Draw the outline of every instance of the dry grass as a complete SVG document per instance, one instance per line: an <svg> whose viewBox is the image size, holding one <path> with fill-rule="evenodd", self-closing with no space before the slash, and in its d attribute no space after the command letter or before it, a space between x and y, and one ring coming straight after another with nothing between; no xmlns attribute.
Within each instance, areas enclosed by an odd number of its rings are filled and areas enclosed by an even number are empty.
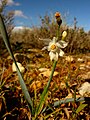
<svg viewBox="0 0 90 120"><path fill-rule="evenodd" d="M12 72L12 68L11 67L12 63L12 59L6 59L9 57L6 55L4 56L3 52L2 54L3 58L4 59L0 58L0 75L1 73L0 82L0 114L1 118L0 119L4 120L5 118L8 120L24 120L28 120L29 113L28 110L27 105L23 97L23 96L20 85L18 81L18 77L17 74ZM49 90L48 97L46 101L45 106L48 106L54 102L65 98L66 98L69 94L71 98L74 94L75 88L76 90L76 96L80 96L78 92L78 88L80 87L82 83L86 81L86 79L82 78L81 77L82 74L88 74L86 73L90 71L90 68L84 68L86 69L80 70L78 69L81 63L86 65L90 62L90 58L83 54L79 54L81 55L73 56L75 60L71 62L67 62L63 56L63 58L59 58L55 71L59 72L58 73L57 75L53 77ZM50 70L51 70L52 66L52 62L50 62L48 54L46 51L44 52L39 49L33 49L32 51L28 50L30 48L24 49L23 49L15 51L23 55L18 57L17 56L17 61L21 63L25 68L26 69L23 75L24 80L28 88L30 94L34 102L36 100L35 107L38 103L40 98L40 94L41 94L44 88L44 87L47 83L49 77L48 76L44 76L44 74L40 74L39 68L46 68ZM63 104L59 106L56 108L51 107L52 109L46 112L41 114L38 118L39 120L44 117L45 117L49 120L53 119L57 120L62 119L72 119L76 110L80 104L80 102L76 103L75 101L75 103L71 103ZM90 118L90 110L89 112L90 106L90 101L87 106L79 113L75 115L74 120L77 119L84 119L89 120ZM77 58L84 58L84 59L83 63L77 61ZM53 112L54 113L49 116L47 116L48 114ZM35 91L36 93L36 99L35 97ZM89 77L88 82L90 79ZM86 55L89 56L89 55L90 54ZM89 66L90 67L90 63Z"/></svg>

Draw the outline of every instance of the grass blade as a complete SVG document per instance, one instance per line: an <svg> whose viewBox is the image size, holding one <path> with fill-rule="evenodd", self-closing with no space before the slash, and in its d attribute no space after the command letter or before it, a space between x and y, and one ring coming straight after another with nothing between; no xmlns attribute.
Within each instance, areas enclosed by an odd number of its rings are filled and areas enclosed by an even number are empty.
<svg viewBox="0 0 90 120"><path fill-rule="evenodd" d="M26 102L27 102L29 106L31 111L33 110L33 104L30 96L26 86L23 79L19 69L18 67L15 59L12 51L9 39L6 29L3 19L0 13L0 28L1 32L0 30L2 36L7 49L13 60L16 66L18 77L19 75L20 86L21 84L22 91L24 94L24 98L25 96Z"/></svg>
<svg viewBox="0 0 90 120"><path fill-rule="evenodd" d="M53 75L57 62L58 61L54 61L53 68L51 73L50 78L46 86L43 91L42 95L41 96L40 102L36 109L35 116L36 118L37 116L41 111L44 105L45 101L47 97L48 88L49 88L51 80L52 80Z"/></svg>
<svg viewBox="0 0 90 120"><path fill-rule="evenodd" d="M77 109L76 112L77 114L87 106L89 104L85 104L81 103Z"/></svg>

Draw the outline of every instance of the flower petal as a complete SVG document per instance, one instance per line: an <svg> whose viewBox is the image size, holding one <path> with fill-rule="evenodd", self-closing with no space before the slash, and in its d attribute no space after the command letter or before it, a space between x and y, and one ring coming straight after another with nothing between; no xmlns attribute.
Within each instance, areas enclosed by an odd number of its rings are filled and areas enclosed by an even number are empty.
<svg viewBox="0 0 90 120"><path fill-rule="evenodd" d="M54 58L55 61L58 61L58 53L56 51L56 54Z"/></svg>
<svg viewBox="0 0 90 120"><path fill-rule="evenodd" d="M50 47L52 44L56 44L55 40L54 40L50 42L49 45Z"/></svg>
<svg viewBox="0 0 90 120"><path fill-rule="evenodd" d="M53 52L49 52L50 60L52 61L54 59L55 55Z"/></svg>
<svg viewBox="0 0 90 120"><path fill-rule="evenodd" d="M49 52L50 60L53 61L51 60L56 60L57 62L58 58L58 53L56 52L57 53Z"/></svg>
<svg viewBox="0 0 90 120"><path fill-rule="evenodd" d="M41 49L44 50L48 49L48 46L46 46Z"/></svg>
<svg viewBox="0 0 90 120"><path fill-rule="evenodd" d="M47 46L48 46L48 45L52 40L48 38L42 39L44 38L39 38L39 40L37 41L45 43L43 44Z"/></svg>
<svg viewBox="0 0 90 120"><path fill-rule="evenodd" d="M58 39L57 37L53 37L53 41L55 44Z"/></svg>
<svg viewBox="0 0 90 120"><path fill-rule="evenodd" d="M59 56L63 56L64 54L64 53L60 48L60 51Z"/></svg>
<svg viewBox="0 0 90 120"><path fill-rule="evenodd" d="M62 41L57 42L56 45L61 48L65 48L68 44L67 42L60 40Z"/></svg>

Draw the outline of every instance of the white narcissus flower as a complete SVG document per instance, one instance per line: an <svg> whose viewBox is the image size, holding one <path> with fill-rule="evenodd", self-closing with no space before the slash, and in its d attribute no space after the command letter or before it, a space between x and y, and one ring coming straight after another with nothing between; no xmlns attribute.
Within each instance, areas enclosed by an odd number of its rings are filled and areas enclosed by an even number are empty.
<svg viewBox="0 0 90 120"><path fill-rule="evenodd" d="M58 56L63 56L64 54L64 53L61 49L61 48L65 48L66 47L68 43L65 43L67 42L60 40L62 41L57 42L57 38L55 37L52 38L54 39L50 41L49 45L43 48L42 50L48 49L46 50L50 51L49 54L51 62L53 60L57 61L58 60Z"/></svg>

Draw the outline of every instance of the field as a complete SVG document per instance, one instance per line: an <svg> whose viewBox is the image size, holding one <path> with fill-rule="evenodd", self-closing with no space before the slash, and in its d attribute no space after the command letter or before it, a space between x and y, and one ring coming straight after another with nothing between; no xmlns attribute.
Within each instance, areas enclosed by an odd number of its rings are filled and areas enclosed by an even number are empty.
<svg viewBox="0 0 90 120"><path fill-rule="evenodd" d="M61 26L62 20L59 12L55 12L56 23L49 23L48 19L44 18L46 20L42 24L40 28L35 28L35 27L31 30L23 29L22 31L11 33L9 37L8 29L5 26L2 16L0 14L0 25L1 35L0 42L1 46L0 53L0 119L3 120L90 120L90 43L90 33L85 33L83 29L75 28L73 29L65 26ZM43 47L47 45L49 47Z"/></svg>
<svg viewBox="0 0 90 120"><path fill-rule="evenodd" d="M88 82L90 85L90 53L86 53L88 54L81 54L73 55L65 54L65 56L61 57L59 57L54 73L48 92L48 95L44 105L43 108L47 108L48 109L43 109L39 115L38 116L37 120L44 120L42 119L51 120L89 120L90 118L90 91L88 96L86 93L83 97L79 93L79 89L84 82ZM12 67L13 61L8 53L6 49L4 50L3 50L0 56L0 119L3 120L29 120L30 118L30 113L28 107L21 89L18 76L16 72L13 72ZM27 48L24 48L14 51L14 55L17 62L21 63L25 70L22 74L25 83L27 87L31 97L34 104L34 109L38 105L40 100L40 96L43 90L49 79L51 72L53 64L53 63L50 59L48 53L48 51L43 51L40 49ZM76 99L72 101L61 103L60 105L54 106L54 104L56 101L75 98L83 98L84 96L85 100L83 101L76 101ZM82 104L81 108L78 107Z"/></svg>

